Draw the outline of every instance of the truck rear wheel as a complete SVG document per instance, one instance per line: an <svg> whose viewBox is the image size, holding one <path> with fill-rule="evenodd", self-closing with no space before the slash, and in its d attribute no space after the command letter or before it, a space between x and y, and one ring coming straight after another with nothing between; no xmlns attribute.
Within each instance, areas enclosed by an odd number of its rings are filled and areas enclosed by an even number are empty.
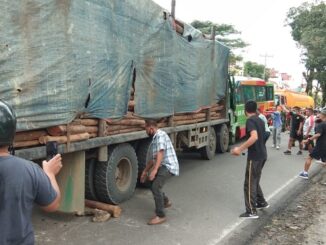
<svg viewBox="0 0 326 245"><path fill-rule="evenodd" d="M142 172L145 168L147 163L148 158L147 160L148 151L150 150L150 146L152 141L151 139L145 139L140 142L137 150L138 166L138 184L139 186L149 188L150 186L150 182L148 181L144 183L140 183L140 177L142 173Z"/></svg>
<svg viewBox="0 0 326 245"><path fill-rule="evenodd" d="M220 153L225 153L229 148L229 132L228 128L226 124L222 124L221 126L217 128L216 135L216 151Z"/></svg>
<svg viewBox="0 0 326 245"><path fill-rule="evenodd" d="M103 202L115 204L118 204L131 198L132 197L136 186L138 169L137 157L134 148L129 144L121 144L108 149L108 161L103 163L98 163L95 170L95 188L98 199Z"/></svg>
<svg viewBox="0 0 326 245"><path fill-rule="evenodd" d="M85 172L85 198L91 200L97 200L96 194L94 186L94 175L96 163L96 159L95 158L91 158L86 161Z"/></svg>
<svg viewBox="0 0 326 245"><path fill-rule="evenodd" d="M216 150L216 136L215 129L212 127L210 127L209 139L208 140L208 145L200 149L200 153L203 159L210 160L214 158Z"/></svg>

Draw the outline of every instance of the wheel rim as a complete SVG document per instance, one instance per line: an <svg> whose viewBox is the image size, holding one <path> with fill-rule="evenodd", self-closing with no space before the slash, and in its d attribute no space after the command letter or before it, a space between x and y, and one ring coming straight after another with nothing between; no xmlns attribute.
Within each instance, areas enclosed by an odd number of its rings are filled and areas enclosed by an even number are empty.
<svg viewBox="0 0 326 245"><path fill-rule="evenodd" d="M126 191L128 188L131 182L132 165L131 164L130 160L127 158L121 158L117 166L115 174L116 184L117 188L122 192Z"/></svg>

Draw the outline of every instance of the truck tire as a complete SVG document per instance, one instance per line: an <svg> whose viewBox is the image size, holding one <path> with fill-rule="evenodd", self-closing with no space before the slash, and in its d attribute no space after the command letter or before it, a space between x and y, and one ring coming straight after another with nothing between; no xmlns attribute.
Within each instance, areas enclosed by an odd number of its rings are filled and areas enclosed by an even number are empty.
<svg viewBox="0 0 326 245"><path fill-rule="evenodd" d="M225 153L229 148L229 132L228 128L226 124L223 124L217 128L216 133L216 151L220 153Z"/></svg>
<svg viewBox="0 0 326 245"><path fill-rule="evenodd" d="M229 143L230 145L234 145L236 142L236 134L233 134L231 131L229 134Z"/></svg>
<svg viewBox="0 0 326 245"><path fill-rule="evenodd" d="M94 200L97 201L96 192L95 193L94 182L94 175L96 163L96 159L95 158L91 158L86 161L85 170L85 198L90 200Z"/></svg>
<svg viewBox="0 0 326 245"><path fill-rule="evenodd" d="M101 201L106 203L117 204L124 202L132 197L135 190L137 179L138 168L137 157L134 148L129 144L125 143L113 147L109 147L108 156L108 161L103 163L98 163L95 169L95 187L97 198Z"/></svg>
<svg viewBox="0 0 326 245"><path fill-rule="evenodd" d="M142 173L142 172L145 168L147 163L147 157L148 151L150 147L152 140L150 139L145 139L141 141L140 142L137 150L138 168L138 186L148 188L150 187L151 183L148 181L144 183L140 183L140 177Z"/></svg>
<svg viewBox="0 0 326 245"><path fill-rule="evenodd" d="M208 145L202 148L200 148L200 153L203 159L208 160L210 160L214 158L216 151L216 136L215 129L212 127L210 127L210 132L208 141Z"/></svg>

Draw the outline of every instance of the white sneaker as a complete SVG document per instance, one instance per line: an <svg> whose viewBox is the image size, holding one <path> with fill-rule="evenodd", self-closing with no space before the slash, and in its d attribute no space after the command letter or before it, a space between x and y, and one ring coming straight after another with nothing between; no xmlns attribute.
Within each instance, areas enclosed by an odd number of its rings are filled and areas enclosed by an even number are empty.
<svg viewBox="0 0 326 245"><path fill-rule="evenodd" d="M280 148L280 146L276 146L276 149L279 150Z"/></svg>
<svg viewBox="0 0 326 245"><path fill-rule="evenodd" d="M275 145L273 143L272 148L275 148Z"/></svg>

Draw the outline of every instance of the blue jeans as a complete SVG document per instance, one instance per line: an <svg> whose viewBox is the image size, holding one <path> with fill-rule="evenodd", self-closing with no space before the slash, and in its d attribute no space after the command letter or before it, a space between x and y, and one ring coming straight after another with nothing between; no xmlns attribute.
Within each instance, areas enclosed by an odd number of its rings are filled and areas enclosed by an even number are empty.
<svg viewBox="0 0 326 245"><path fill-rule="evenodd" d="M282 127L277 127L279 128L274 127L273 130L273 145L278 146L280 146L281 142L281 135Z"/></svg>

